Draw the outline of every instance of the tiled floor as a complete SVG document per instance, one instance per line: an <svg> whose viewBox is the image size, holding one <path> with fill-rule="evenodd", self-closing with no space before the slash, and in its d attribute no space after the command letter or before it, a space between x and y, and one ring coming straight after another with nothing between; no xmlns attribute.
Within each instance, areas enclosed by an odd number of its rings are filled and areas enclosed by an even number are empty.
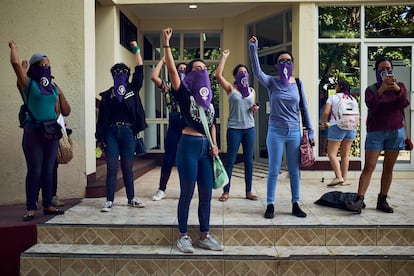
<svg viewBox="0 0 414 276"><path fill-rule="evenodd" d="M393 215L375 211L379 180L374 178L366 196L367 206L360 215L313 204L324 193L331 191L356 192L358 179L352 179L350 186L325 187L328 180L302 178L301 187L301 205L308 218L298 218L291 215L290 191L289 180L284 172L280 175L276 195L276 215L274 219L265 219L263 215L266 205L266 168L257 164L254 175L253 192L259 196L259 201L245 200L243 171L240 166L235 167L229 201L223 203L218 201L222 190L214 190L211 211L211 230L225 245L224 251L216 252L202 249L197 246L198 226L197 209L198 199L196 191L192 201L189 219L189 234L194 240L195 254L180 253L174 244L177 234L177 221L176 216L179 193L178 173L174 167L167 189L167 198L157 202L151 201L151 197L158 187L160 168L154 169L135 181L136 195L146 203L146 208L128 208L124 188L117 192L113 211L106 213L100 212L106 198L83 199L62 216L58 216L38 226L38 243L23 254L21 261L21 275L54 274L69 275L247 275L411 275L414 268L414 239L413 184L411 179L394 180L388 200L395 210Z"/></svg>
<svg viewBox="0 0 414 276"><path fill-rule="evenodd" d="M342 210L325 207L314 204L324 193L337 190L345 192L356 192L359 179L350 179L351 185L347 186L325 187L330 178L321 183L321 179L301 179L301 196L300 205L307 214L307 218L298 218L291 215L291 198L289 180L286 173L282 173L279 178L276 192L275 219L265 219L263 215L266 207L266 169L258 166L255 172L253 182L253 192L259 196L259 201L245 200L243 173L241 167L236 167L233 175L229 201L223 203L217 201L223 190L214 190L211 209L211 227L245 225L256 226L287 225L291 226L344 225L369 225L398 226L414 224L414 179L394 179L389 195L388 200L395 212L391 214L375 211L377 196L379 189L379 179L373 179L366 196L365 202L367 206L359 216ZM119 190L116 194L113 210L107 213L99 212L105 202L105 198L85 198L77 205L68 210L63 216L58 216L48 221L48 223L132 225L177 225L176 215L179 192L179 183L177 171L173 169L166 191L167 197L160 201L152 201L151 198L158 187L160 168L157 167L135 181L135 195L146 203L146 208L128 208L124 189ZM197 188L190 207L189 225L198 225L197 209L198 203Z"/></svg>

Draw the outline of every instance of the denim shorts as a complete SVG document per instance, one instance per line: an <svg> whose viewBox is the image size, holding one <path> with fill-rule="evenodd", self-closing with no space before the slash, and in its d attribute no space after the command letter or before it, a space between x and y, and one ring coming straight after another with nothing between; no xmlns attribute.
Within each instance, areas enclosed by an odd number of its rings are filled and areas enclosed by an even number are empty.
<svg viewBox="0 0 414 276"><path fill-rule="evenodd" d="M365 150L375 151L390 150L403 150L405 147L404 141L405 139L405 128L400 128L400 129L384 131L372 131L367 133L365 144Z"/></svg>
<svg viewBox="0 0 414 276"><path fill-rule="evenodd" d="M333 141L338 141L349 140L353 141L355 139L356 135L356 130L344 130L340 128L336 125L332 125L334 126L329 127L328 132L328 140Z"/></svg>

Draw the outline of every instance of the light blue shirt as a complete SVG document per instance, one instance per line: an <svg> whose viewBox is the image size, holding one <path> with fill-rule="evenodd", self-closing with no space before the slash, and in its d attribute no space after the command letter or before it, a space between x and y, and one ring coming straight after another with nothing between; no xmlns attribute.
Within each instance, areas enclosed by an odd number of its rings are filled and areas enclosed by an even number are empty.
<svg viewBox="0 0 414 276"><path fill-rule="evenodd" d="M268 75L263 72L260 66L257 53L257 42L253 43L249 41L249 47L250 59L252 66L252 70L254 75L263 86L267 88L268 95L270 102L270 107L269 126L277 128L300 128L300 112L299 101L300 99L298 87L296 82L285 85L282 80L277 79L275 76ZM312 126L310 120L306 99L304 95L302 82L299 79L302 89L301 89L304 117L303 127L308 128L309 138L313 140L314 136Z"/></svg>

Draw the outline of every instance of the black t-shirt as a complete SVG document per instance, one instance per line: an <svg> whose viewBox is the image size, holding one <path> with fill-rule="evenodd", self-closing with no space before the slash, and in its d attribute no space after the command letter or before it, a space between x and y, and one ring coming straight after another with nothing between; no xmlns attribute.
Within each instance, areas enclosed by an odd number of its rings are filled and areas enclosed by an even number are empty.
<svg viewBox="0 0 414 276"><path fill-rule="evenodd" d="M171 90L175 96L175 97L179 104L181 111L182 118L184 127L188 127L193 129L196 131L205 135L205 132L199 114L198 104L196 103L194 98L189 90L181 83L178 91ZM205 112L209 127L215 124L215 111L214 106L210 103L210 107L207 111L206 109Z"/></svg>

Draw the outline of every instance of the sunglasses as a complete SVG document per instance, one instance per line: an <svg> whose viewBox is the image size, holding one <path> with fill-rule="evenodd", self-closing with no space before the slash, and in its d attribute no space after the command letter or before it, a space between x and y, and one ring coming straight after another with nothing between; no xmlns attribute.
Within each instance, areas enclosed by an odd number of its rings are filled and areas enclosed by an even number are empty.
<svg viewBox="0 0 414 276"><path fill-rule="evenodd" d="M113 70L113 73L118 74L125 73L126 74L130 71L127 69L121 69L117 68Z"/></svg>
<svg viewBox="0 0 414 276"><path fill-rule="evenodd" d="M281 59L276 62L279 64L292 64L293 63L292 59Z"/></svg>

